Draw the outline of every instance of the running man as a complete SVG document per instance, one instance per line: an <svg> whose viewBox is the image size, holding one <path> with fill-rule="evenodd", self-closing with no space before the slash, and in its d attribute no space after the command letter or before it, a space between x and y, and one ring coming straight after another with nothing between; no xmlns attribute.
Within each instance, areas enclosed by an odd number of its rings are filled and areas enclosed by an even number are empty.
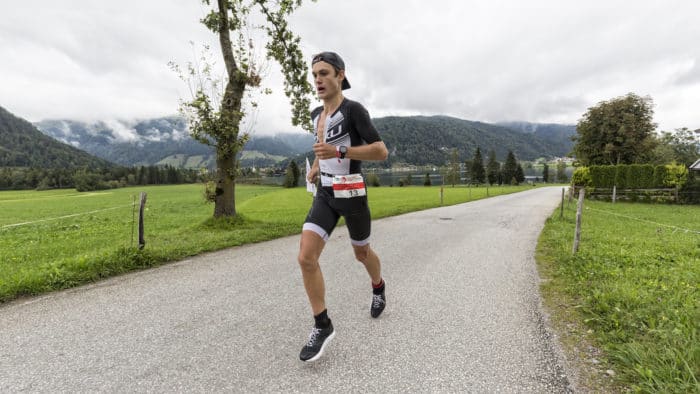
<svg viewBox="0 0 700 394"><path fill-rule="evenodd" d="M369 116L368 112L360 103L346 99L341 90L349 89L350 85L345 75L345 65L340 56L332 52L323 52L314 56L312 60L312 72L318 96L324 104L311 112L315 131L315 142L313 149L316 157L307 176L307 180L316 183L320 177L320 183L303 227L298 258L305 288L315 320L314 326L306 344L301 350L300 357L301 361L314 361L321 357L325 347L335 334L325 303L325 284L319 264L319 259L325 244L341 216L345 219L356 259L363 264L371 279L373 294L370 309L371 316L376 319L382 312L386 304L385 285L382 278L380 260L369 244L371 221L364 182L360 174L362 160L386 160L388 152Z"/></svg>

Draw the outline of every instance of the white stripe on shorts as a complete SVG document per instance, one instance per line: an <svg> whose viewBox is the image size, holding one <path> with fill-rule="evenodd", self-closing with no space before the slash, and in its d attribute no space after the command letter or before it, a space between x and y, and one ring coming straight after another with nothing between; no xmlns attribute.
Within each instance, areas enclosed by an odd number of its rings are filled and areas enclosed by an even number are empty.
<svg viewBox="0 0 700 394"><path fill-rule="evenodd" d="M303 226L303 230L308 230L313 232L317 234L325 241L329 240L329 236L327 232L321 227L313 223L306 222Z"/></svg>
<svg viewBox="0 0 700 394"><path fill-rule="evenodd" d="M367 238L367 239L359 241L353 240L351 238L351 244L357 246L364 246L368 244L369 244L369 238Z"/></svg>

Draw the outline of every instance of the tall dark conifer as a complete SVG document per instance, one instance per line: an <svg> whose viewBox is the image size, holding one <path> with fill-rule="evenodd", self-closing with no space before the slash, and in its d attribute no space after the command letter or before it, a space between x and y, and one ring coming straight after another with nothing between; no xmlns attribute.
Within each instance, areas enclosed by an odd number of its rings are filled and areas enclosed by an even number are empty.
<svg viewBox="0 0 700 394"><path fill-rule="evenodd" d="M471 171L472 183L480 184L485 183L486 177L486 173L484 168L482 155L479 147L477 147L474 157L472 161Z"/></svg>
<svg viewBox="0 0 700 394"><path fill-rule="evenodd" d="M503 183L508 184L517 183L516 175L517 171L517 162L514 154L511 149L509 151L505 163L502 170L503 174Z"/></svg>
<svg viewBox="0 0 700 394"><path fill-rule="evenodd" d="M487 178L488 182L492 185L498 182L499 173L500 169L500 164L496 160L496 155L493 149L489 151L489 156L486 170L487 172Z"/></svg>

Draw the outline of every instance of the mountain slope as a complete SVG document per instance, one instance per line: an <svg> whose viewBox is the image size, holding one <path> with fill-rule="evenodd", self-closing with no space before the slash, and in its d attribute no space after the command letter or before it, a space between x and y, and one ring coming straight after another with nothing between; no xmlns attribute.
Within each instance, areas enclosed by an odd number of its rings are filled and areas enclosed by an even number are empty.
<svg viewBox="0 0 700 394"><path fill-rule="evenodd" d="M489 150L494 149L498 160L505 160L508 150L512 150L519 160L533 160L540 157L563 156L566 149L557 149L549 142L533 134L528 134L497 125L464 120L445 116L414 116L410 117L386 117L373 120L390 152L390 158L393 163L408 163L418 165L442 165L448 161L452 149L457 149L461 161L472 157L477 147L481 149L483 158L487 157Z"/></svg>
<svg viewBox="0 0 700 394"><path fill-rule="evenodd" d="M389 117L373 119L391 154L388 161L380 165L388 166L398 163L405 163L417 165L442 165L448 162L451 150L458 149L460 160L471 159L478 145L485 159L491 149L495 150L498 160L504 161L508 150L513 150L519 160L531 160L541 157L552 157L565 156L571 149L570 133L575 133L575 126L555 125L542 125L522 122L517 124L497 125L442 116L414 116L410 117ZM198 168L214 166L214 152L212 148L192 140L187 133L185 121L179 117L165 117L137 122L100 122L89 124L67 120L47 120L36 124L44 133L81 148L95 155L126 166L141 165L168 164L178 167ZM240 157L242 167L263 167L282 164L289 158L301 155L312 157L311 148L313 137L306 133L282 133L275 136L253 136L246 145Z"/></svg>
<svg viewBox="0 0 700 394"><path fill-rule="evenodd" d="M45 120L35 124L45 134L80 148L97 156L127 166L170 164L177 167L199 168L204 167L214 168L215 164L214 149L194 140L188 135L184 118L172 116L132 122L122 121L98 122L89 124L70 120ZM287 157L301 153L310 147L312 139L311 135L279 134L273 137L253 136L246 145L241 156L241 166L267 166L276 164Z"/></svg>
<svg viewBox="0 0 700 394"><path fill-rule="evenodd" d="M573 146L572 136L576 135L576 125L552 124L521 122L504 122L497 124L517 131L533 134L540 139L547 142L553 150L560 153L558 156L565 156L569 154Z"/></svg>
<svg viewBox="0 0 700 394"><path fill-rule="evenodd" d="M0 106L0 167L24 167L47 168L76 168L80 167L99 168L113 167L112 163L95 157L85 152L55 140L39 131L29 122L14 115Z"/></svg>

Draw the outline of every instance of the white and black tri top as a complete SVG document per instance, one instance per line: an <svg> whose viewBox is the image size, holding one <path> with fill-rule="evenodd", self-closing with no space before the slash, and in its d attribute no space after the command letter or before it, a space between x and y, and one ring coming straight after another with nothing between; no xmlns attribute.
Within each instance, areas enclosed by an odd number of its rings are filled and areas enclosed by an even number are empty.
<svg viewBox="0 0 700 394"><path fill-rule="evenodd" d="M324 134L326 143L336 146L356 146L373 143L381 140L377 131L371 120L368 112L360 103L344 98L338 109L326 119ZM334 159L319 160L321 175L322 186L332 186L332 175L347 175L361 172L361 161L357 160L332 158ZM311 112L314 126L316 142L318 142L318 123L324 107L320 106Z"/></svg>

